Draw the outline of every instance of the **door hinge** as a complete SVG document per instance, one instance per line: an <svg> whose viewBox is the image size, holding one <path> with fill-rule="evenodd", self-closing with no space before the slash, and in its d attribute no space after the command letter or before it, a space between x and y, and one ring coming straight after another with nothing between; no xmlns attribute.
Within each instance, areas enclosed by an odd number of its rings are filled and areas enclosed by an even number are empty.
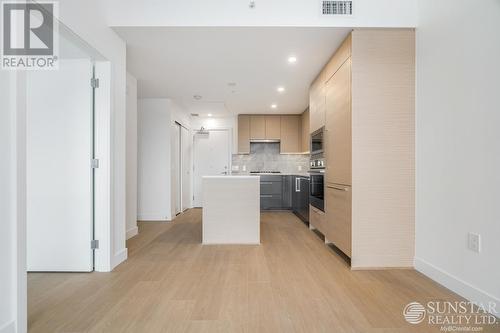
<svg viewBox="0 0 500 333"><path fill-rule="evenodd" d="M98 88L99 86L99 79L97 78L91 78L91 87L94 88Z"/></svg>
<svg viewBox="0 0 500 333"><path fill-rule="evenodd" d="M99 159L92 159L91 162L91 168L95 169L98 168L99 168Z"/></svg>
<svg viewBox="0 0 500 333"><path fill-rule="evenodd" d="M99 249L99 240L91 240L91 248L92 250Z"/></svg>

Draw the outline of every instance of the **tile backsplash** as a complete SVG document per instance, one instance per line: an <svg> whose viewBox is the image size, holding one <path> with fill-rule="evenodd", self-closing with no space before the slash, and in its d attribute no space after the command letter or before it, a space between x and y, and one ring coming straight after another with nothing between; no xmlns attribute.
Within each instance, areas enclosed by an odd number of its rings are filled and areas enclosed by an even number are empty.
<svg viewBox="0 0 500 333"><path fill-rule="evenodd" d="M280 143L251 143L250 148L250 154L233 154L232 159L233 173L247 173L251 171L279 171L283 173L287 173L306 172L309 167L309 155L305 154L280 154Z"/></svg>

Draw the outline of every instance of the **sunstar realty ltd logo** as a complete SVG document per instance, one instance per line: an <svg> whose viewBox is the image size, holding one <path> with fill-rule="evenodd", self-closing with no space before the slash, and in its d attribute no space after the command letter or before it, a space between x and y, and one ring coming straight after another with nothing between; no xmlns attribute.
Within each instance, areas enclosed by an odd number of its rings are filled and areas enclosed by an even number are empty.
<svg viewBox="0 0 500 333"><path fill-rule="evenodd" d="M492 302L485 304L476 302L462 301L430 301L423 305L418 302L412 302L406 305L403 310L403 315L405 319L409 324L416 325L422 323L430 325L439 325L441 331L480 331L483 327L491 325L500 325L498 318L491 313L497 313L496 303Z"/></svg>
<svg viewBox="0 0 500 333"><path fill-rule="evenodd" d="M9 2L1 2L2 37L1 68L9 70L37 70L39 69L50 70L58 68L58 24L57 18L58 10L58 4L55 2Z"/></svg>

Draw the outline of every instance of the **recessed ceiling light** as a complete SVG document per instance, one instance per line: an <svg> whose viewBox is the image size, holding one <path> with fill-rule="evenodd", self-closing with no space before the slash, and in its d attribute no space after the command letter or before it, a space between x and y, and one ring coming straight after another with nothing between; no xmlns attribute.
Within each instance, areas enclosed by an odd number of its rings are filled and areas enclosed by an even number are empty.
<svg viewBox="0 0 500 333"><path fill-rule="evenodd" d="M292 63L296 63L297 62L297 58L295 56L291 56L288 58L288 62L292 64Z"/></svg>
<svg viewBox="0 0 500 333"><path fill-rule="evenodd" d="M199 100L203 97L200 95L195 95L192 97L196 100Z"/></svg>
<svg viewBox="0 0 500 333"><path fill-rule="evenodd" d="M277 104L271 104L271 108L274 109L278 108L277 107Z"/></svg>
<svg viewBox="0 0 500 333"><path fill-rule="evenodd" d="M209 112L208 117L212 117L212 114L210 113Z"/></svg>
<svg viewBox="0 0 500 333"><path fill-rule="evenodd" d="M277 86L277 91L281 93L285 91L285 88L281 86L279 86L278 88Z"/></svg>

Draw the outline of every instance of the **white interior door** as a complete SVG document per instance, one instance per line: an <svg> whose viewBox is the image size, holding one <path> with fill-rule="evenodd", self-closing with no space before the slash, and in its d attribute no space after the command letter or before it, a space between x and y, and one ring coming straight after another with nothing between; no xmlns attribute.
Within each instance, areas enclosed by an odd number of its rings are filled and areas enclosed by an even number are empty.
<svg viewBox="0 0 500 333"><path fill-rule="evenodd" d="M174 215L180 214L181 210L181 160L181 151L180 147L181 143L181 126L175 122L172 129L172 157L171 161L172 173L172 204Z"/></svg>
<svg viewBox="0 0 500 333"><path fill-rule="evenodd" d="M195 207L202 207L202 177L205 176L222 175L229 172L230 168L230 135L228 130L211 130L206 134L200 134L196 133L194 137L194 198L193 203Z"/></svg>
<svg viewBox="0 0 500 333"><path fill-rule="evenodd" d="M93 252L90 247L93 236L93 191L91 162L93 138L92 93L90 82L92 74L92 62L88 59L59 60L59 71L32 71L27 74L27 234L27 271L93 271Z"/></svg>
<svg viewBox="0 0 500 333"><path fill-rule="evenodd" d="M191 171L191 153L192 141L189 132L185 127L181 127L181 150L182 166L181 170L182 186L182 211L183 211L191 207Z"/></svg>

